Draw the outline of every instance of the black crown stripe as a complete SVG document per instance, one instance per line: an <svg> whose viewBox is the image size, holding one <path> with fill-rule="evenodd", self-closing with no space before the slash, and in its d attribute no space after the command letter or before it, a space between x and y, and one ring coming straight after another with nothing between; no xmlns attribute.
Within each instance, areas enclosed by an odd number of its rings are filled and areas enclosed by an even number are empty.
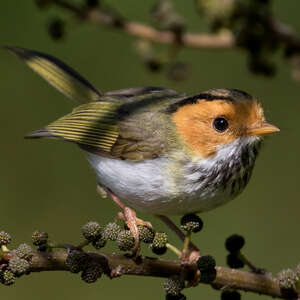
<svg viewBox="0 0 300 300"><path fill-rule="evenodd" d="M202 93L194 96L190 97L189 97L177 102L170 105L166 110L167 113L175 113L180 107L191 104L195 104L199 101L203 100L208 101L218 100L233 101L233 98L229 96L219 96L207 93Z"/></svg>

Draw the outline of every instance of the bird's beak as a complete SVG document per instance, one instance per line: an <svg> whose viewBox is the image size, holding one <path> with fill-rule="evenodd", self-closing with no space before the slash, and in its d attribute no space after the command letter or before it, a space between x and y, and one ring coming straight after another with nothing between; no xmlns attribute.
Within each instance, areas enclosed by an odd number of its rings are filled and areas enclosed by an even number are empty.
<svg viewBox="0 0 300 300"><path fill-rule="evenodd" d="M247 135L252 136L261 136L270 134L275 132L279 132L280 130L279 128L273 125L266 122L265 122L258 126L252 127L247 130Z"/></svg>

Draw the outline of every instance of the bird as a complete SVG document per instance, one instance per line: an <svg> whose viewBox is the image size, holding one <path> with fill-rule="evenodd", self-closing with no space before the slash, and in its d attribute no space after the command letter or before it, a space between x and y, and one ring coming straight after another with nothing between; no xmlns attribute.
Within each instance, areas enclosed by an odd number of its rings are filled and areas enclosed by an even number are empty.
<svg viewBox="0 0 300 300"><path fill-rule="evenodd" d="M4 47L18 56L31 68L62 93L70 98L78 100L80 104L69 113L40 129L27 134L26 138L52 138L74 143L84 151L87 159L96 174L99 189L106 191L119 206L126 222L135 239L137 249L139 240L137 224L152 226L147 222L137 218L135 210L159 216L170 226L169 216L209 211L232 200L243 191L248 183L265 135L278 132L279 128L266 121L262 106L258 100L246 92L237 89L215 88L191 95L160 87L141 87L124 89L102 93L76 71L63 62L53 56L36 51L17 47Z"/></svg>

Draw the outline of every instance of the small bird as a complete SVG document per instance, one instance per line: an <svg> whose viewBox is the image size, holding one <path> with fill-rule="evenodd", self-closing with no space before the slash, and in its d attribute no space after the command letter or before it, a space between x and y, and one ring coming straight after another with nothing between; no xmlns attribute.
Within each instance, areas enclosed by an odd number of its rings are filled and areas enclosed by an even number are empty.
<svg viewBox="0 0 300 300"><path fill-rule="evenodd" d="M228 202L242 192L249 181L262 141L263 136L279 131L277 127L266 122L262 106L258 101L247 93L236 89L211 89L192 96L169 89L154 87L132 88L102 93L75 71L58 59L43 53L16 47L5 48L18 55L30 67L56 88L69 97L78 100L82 103L71 112L41 129L28 134L27 138L53 138L75 143L85 152L87 159L96 173L99 186L107 192L122 209L124 218L137 241L138 237L137 224L149 224L137 218L133 209L161 216L178 215L208 211Z"/></svg>

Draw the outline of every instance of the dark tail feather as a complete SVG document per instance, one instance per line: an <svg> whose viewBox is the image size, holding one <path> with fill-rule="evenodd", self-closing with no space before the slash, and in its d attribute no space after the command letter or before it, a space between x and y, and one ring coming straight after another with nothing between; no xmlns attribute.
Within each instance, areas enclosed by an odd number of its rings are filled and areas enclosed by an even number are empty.
<svg viewBox="0 0 300 300"><path fill-rule="evenodd" d="M97 101L101 96L101 92L97 90L94 86L76 71L58 59L50 55L36 51L18 47L2 46L1 48L5 49L15 54L33 70L46 80L49 83L65 95L69 97L77 100L83 103L94 101Z"/></svg>

